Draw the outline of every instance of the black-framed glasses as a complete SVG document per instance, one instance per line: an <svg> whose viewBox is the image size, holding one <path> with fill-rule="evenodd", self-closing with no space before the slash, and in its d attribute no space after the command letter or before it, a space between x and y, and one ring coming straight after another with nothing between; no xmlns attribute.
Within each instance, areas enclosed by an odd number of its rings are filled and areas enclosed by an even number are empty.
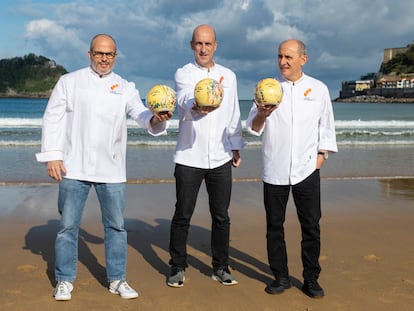
<svg viewBox="0 0 414 311"><path fill-rule="evenodd" d="M116 52L107 52L95 51L91 51L92 55L97 58L103 58L105 55L107 59L112 59L117 55Z"/></svg>

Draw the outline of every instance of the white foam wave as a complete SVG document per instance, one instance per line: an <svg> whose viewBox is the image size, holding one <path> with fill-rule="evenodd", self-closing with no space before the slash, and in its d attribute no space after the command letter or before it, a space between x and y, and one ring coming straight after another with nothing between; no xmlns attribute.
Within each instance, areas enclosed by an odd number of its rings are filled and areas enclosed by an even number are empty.
<svg viewBox="0 0 414 311"><path fill-rule="evenodd" d="M42 123L42 119L40 118L0 118L0 127L5 128L36 128L41 127Z"/></svg>
<svg viewBox="0 0 414 311"><path fill-rule="evenodd" d="M31 140L26 141L8 140L0 140L0 147L29 147L40 146L40 141Z"/></svg>
<svg viewBox="0 0 414 311"><path fill-rule="evenodd" d="M339 145L352 145L359 146L368 145L372 146L391 145L414 145L414 140L338 140L337 143ZM128 141L128 147L134 148L137 147L170 147L174 148L176 144L176 141L146 140L141 140L137 141ZM27 141L18 141L14 140L6 141L0 141L0 147L40 147L40 141L33 140ZM259 139L258 141L252 141L248 142L247 147L260 147L262 143Z"/></svg>
<svg viewBox="0 0 414 311"><path fill-rule="evenodd" d="M128 141L128 146L131 147L140 147L144 146L151 147L167 147L172 146L173 148L176 144L176 141L158 140L138 140L136 141ZM24 141L12 140L0 140L0 147L40 147L41 144L40 140L28 140Z"/></svg>
<svg viewBox="0 0 414 311"><path fill-rule="evenodd" d="M400 131L379 131L359 130L337 130L336 132L337 136L395 136L393 137L402 136L414 136L414 130Z"/></svg>
<svg viewBox="0 0 414 311"><path fill-rule="evenodd" d="M42 118L0 118L0 128L40 128L42 125ZM134 120L128 119L127 122L127 126L130 128L139 128L139 126ZM170 120L170 128L178 128L178 120Z"/></svg>
<svg viewBox="0 0 414 311"><path fill-rule="evenodd" d="M414 145L414 141L406 140L394 140L390 141L390 140L383 141L375 140L368 141L348 140L344 140L340 141L336 141L339 146L344 146L348 145L353 146L365 146L363 145L372 146L380 146L385 145L392 146L413 145Z"/></svg>
<svg viewBox="0 0 414 311"><path fill-rule="evenodd" d="M373 121L355 120L335 120L335 126L342 129L351 128L414 128L414 121L388 120L377 120ZM41 127L42 123L42 118L0 118L0 128L20 128ZM127 126L131 128L139 128L138 124L134 120L128 119L127 122ZM173 118L170 122L170 128L178 128L178 120ZM242 120L242 127L246 129L246 120Z"/></svg>
<svg viewBox="0 0 414 311"><path fill-rule="evenodd" d="M165 147L174 146L176 145L176 141L158 140L142 140L138 141L128 141L128 143L127 143L129 147L151 146L154 147Z"/></svg>
<svg viewBox="0 0 414 311"><path fill-rule="evenodd" d="M130 128L140 128L136 121L129 119L127 121L127 127ZM169 128L175 129L178 128L178 120L173 119L169 121Z"/></svg>
<svg viewBox="0 0 414 311"><path fill-rule="evenodd" d="M336 128L355 128L353 129L360 128L414 128L414 121L389 120L362 121L364 120L336 120L335 123Z"/></svg>

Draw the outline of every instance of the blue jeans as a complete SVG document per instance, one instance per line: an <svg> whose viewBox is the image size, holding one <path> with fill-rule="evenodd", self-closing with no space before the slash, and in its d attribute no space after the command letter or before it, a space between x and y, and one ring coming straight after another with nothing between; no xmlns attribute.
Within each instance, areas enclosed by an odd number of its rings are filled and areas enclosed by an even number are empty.
<svg viewBox="0 0 414 311"><path fill-rule="evenodd" d="M60 183L59 187L58 208L61 218L60 224L55 243L55 253L56 257L55 268L55 277L57 281L68 281L72 282L76 279L78 255L78 234L85 203L92 185L94 187L100 203L102 222L104 226L104 236L107 278L109 282L116 280L125 280L126 276L127 234L124 228L124 219L123 214L125 207L125 183L98 183L67 179L63 179Z"/></svg>
<svg viewBox="0 0 414 311"><path fill-rule="evenodd" d="M173 267L183 268L187 267L187 254L186 247L191 218L193 214L195 207L199 189L203 180L205 181L207 191L209 199L210 212L212 219L211 241L212 259L212 263L214 270L228 267L229 247L230 223L228 212L230 201L232 182L232 178L231 163L229 162L219 167L212 169L201 169L177 164L175 168L176 188L176 202L175 211L171 225L169 250L171 258L170 263Z"/></svg>
<svg viewBox="0 0 414 311"><path fill-rule="evenodd" d="M302 231L301 252L303 267L303 276L305 280L317 280L321 271L319 262L320 250L320 227L319 222L321 218L320 185L320 179L319 170L315 170L313 173L300 183L295 185L275 185L264 183L264 203L266 212L267 230L267 248L269 264L275 278L288 277L289 275L284 229L285 215L290 190L292 190L293 197Z"/></svg>

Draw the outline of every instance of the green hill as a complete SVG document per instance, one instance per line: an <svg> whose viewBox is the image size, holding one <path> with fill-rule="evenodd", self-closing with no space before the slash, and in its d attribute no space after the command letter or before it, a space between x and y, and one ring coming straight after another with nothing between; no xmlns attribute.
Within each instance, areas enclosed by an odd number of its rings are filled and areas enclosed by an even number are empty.
<svg viewBox="0 0 414 311"><path fill-rule="evenodd" d="M37 56L31 53L22 57L16 57L9 59L0 59L0 96L5 97L48 97L57 81L61 75L67 73L67 70L53 61L43 56Z"/></svg>

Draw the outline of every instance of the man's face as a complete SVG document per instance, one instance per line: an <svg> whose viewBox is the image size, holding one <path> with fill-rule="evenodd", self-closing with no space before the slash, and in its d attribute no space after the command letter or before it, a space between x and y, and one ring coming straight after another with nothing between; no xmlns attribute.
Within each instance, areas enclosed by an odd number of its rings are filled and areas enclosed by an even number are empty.
<svg viewBox="0 0 414 311"><path fill-rule="evenodd" d="M292 40L281 44L279 48L278 55L278 63L281 74L288 80L293 82L300 79L302 75L302 66L307 62L307 56L300 53L299 47L298 43Z"/></svg>
<svg viewBox="0 0 414 311"><path fill-rule="evenodd" d="M91 68L99 74L103 75L111 72L115 64L116 54L116 46L114 42L110 37L104 36L98 36L93 42L92 46L92 50L88 52L89 58L91 62Z"/></svg>
<svg viewBox="0 0 414 311"><path fill-rule="evenodd" d="M193 39L191 43L191 47L194 52L195 58L196 63L201 66L206 68L210 68L214 66L213 57L217 47L217 42L215 36L214 30L209 27L200 27L195 31Z"/></svg>

